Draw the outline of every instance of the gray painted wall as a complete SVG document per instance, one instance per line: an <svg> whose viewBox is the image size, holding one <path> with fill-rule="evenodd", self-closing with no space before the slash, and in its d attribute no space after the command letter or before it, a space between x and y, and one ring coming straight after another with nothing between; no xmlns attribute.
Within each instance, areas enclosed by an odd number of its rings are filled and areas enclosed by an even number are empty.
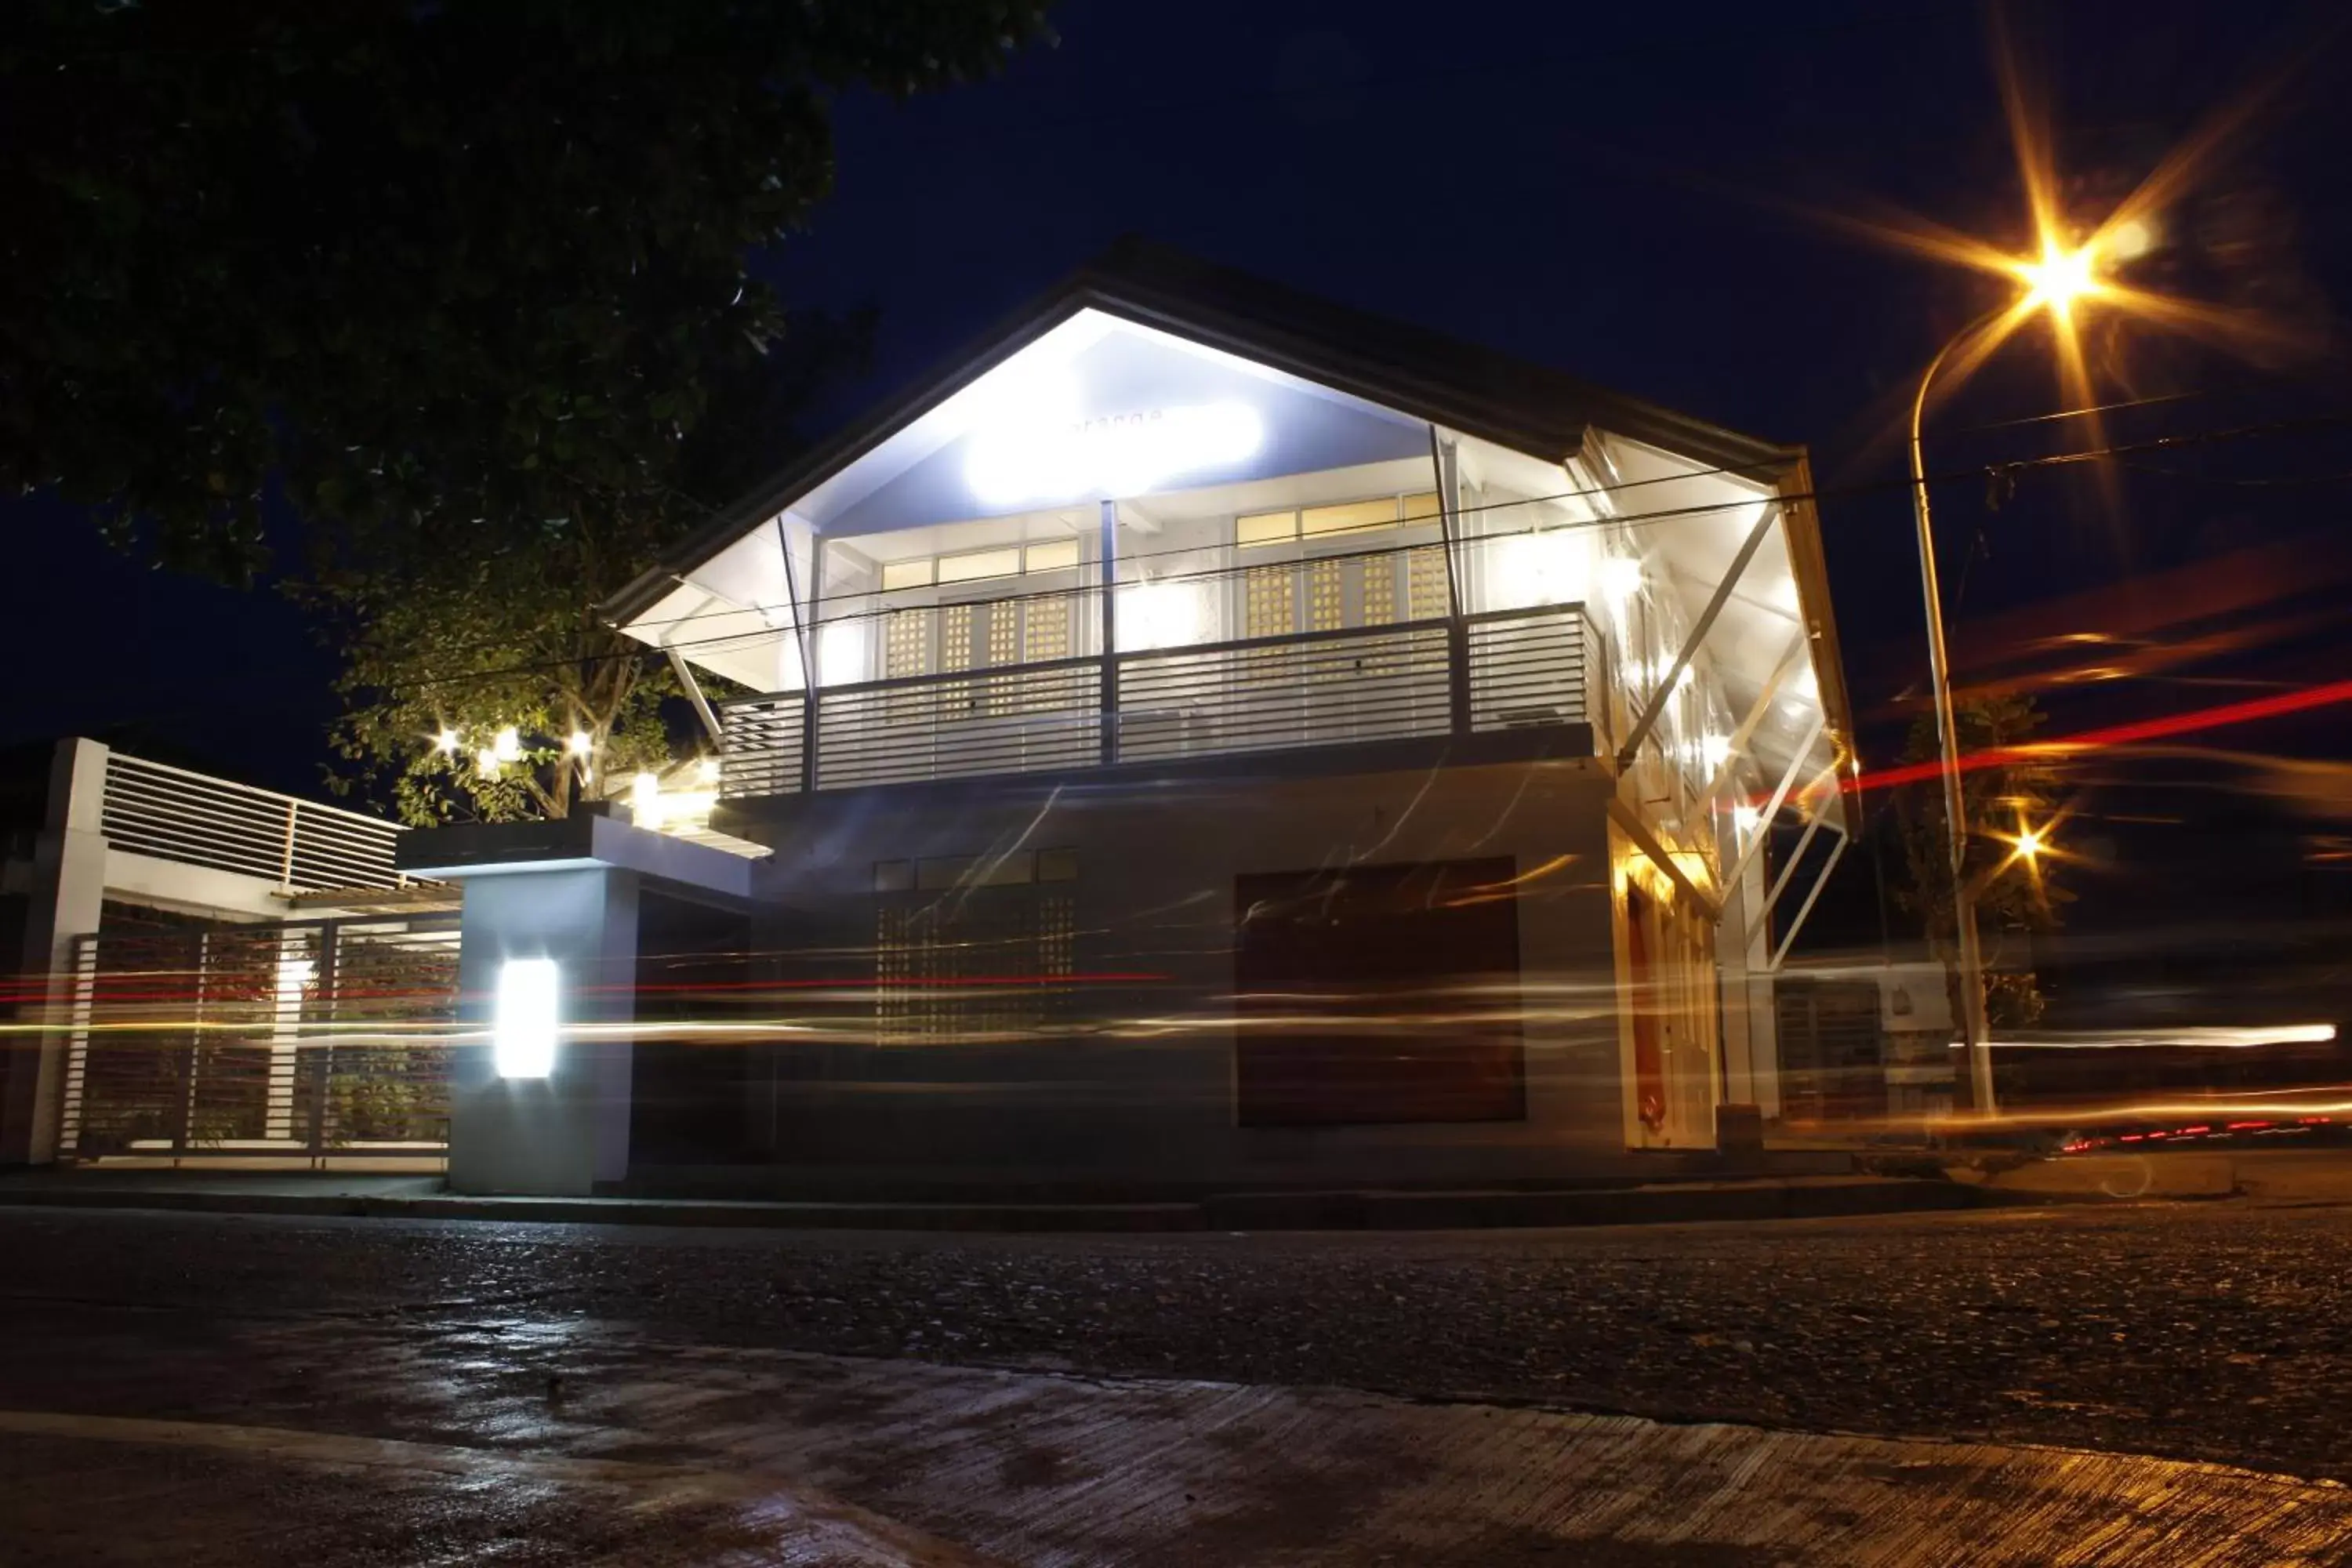
<svg viewBox="0 0 2352 1568"><path fill-rule="evenodd" d="M1624 1141L1605 805L1612 782L1589 759L1300 778L1238 770L1172 784L1042 786L993 779L986 786L820 795L793 802L772 831L778 853L761 875L782 904L760 945L814 956L782 961L791 973L869 975L875 862L1049 848L1077 851L1078 969L1165 977L1089 987L1081 1031L1044 1044L875 1045L852 1041L777 1047L746 1110L779 1164L901 1183L1116 1181L1148 1185L1496 1180L1573 1173L1623 1155ZM1511 856L1522 876L1569 858L1520 889L1518 918L1528 1115L1525 1122L1243 1129L1234 1116L1231 949L1235 878L1254 873Z"/></svg>

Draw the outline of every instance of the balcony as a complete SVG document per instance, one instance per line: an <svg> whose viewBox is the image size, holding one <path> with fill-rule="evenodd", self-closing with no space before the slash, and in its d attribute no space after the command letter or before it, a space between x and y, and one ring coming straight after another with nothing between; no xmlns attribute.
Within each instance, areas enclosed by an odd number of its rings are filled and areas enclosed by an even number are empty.
<svg viewBox="0 0 2352 1568"><path fill-rule="evenodd" d="M1101 636L1105 605L1098 588L973 602L943 608L1024 627L1002 640L1016 647L1107 643L1116 650L884 679L740 699L719 706L724 739L720 795L735 799L952 779L1066 772L1117 763L1161 763L1601 721L1588 694L1601 645L1582 604L1551 605L1213 641L1192 641L1201 624L1246 625L1245 616L1170 616L1149 597L1160 584L1121 584L1108 605L1112 637ZM1208 603L1238 596L1252 568L1205 574L1181 587ZM1037 638L1025 628L1044 622L1085 627L1085 636ZM887 640L890 628L874 625L853 633ZM819 639L838 638L852 621L835 621Z"/></svg>

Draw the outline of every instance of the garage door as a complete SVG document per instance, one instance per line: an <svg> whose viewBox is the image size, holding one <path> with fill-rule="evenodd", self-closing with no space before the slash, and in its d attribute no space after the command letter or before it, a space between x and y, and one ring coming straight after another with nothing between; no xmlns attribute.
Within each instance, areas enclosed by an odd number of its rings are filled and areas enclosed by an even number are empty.
<svg viewBox="0 0 2352 1568"><path fill-rule="evenodd" d="M1244 1125L1506 1121L1525 1118L1524 1056L1518 1019L1518 945L1512 859L1486 859L1247 876L1236 881L1237 1090L1239 1121Z"/></svg>

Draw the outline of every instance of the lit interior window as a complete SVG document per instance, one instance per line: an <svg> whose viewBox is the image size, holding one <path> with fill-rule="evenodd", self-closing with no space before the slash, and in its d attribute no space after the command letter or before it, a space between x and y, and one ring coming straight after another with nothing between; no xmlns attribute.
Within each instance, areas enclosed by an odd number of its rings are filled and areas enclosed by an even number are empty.
<svg viewBox="0 0 2352 1568"><path fill-rule="evenodd" d="M940 558L937 564L937 581L942 584L969 582L1018 574L1022 569L1021 552L1018 547L1008 547Z"/></svg>
<svg viewBox="0 0 2352 1568"><path fill-rule="evenodd" d="M1398 520L1398 500L1393 496L1378 500L1306 509L1300 515L1301 533L1309 538L1395 526Z"/></svg>
<svg viewBox="0 0 2352 1568"><path fill-rule="evenodd" d="M882 565L881 584L884 592L929 585L933 582L933 563L927 557L916 560L887 563Z"/></svg>
<svg viewBox="0 0 2352 1568"><path fill-rule="evenodd" d="M1292 541L1297 537L1297 516L1296 511L1285 511L1243 516L1236 519L1236 543L1243 548Z"/></svg>
<svg viewBox="0 0 2352 1568"><path fill-rule="evenodd" d="M1076 568L1079 563L1079 543L1075 538L1030 545L1025 552L1025 570L1030 573L1066 570Z"/></svg>

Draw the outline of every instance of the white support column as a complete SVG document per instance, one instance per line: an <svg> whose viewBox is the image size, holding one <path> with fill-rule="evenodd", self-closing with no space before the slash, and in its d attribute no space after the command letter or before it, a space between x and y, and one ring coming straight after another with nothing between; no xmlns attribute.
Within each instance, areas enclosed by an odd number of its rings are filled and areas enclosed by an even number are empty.
<svg viewBox="0 0 2352 1568"><path fill-rule="evenodd" d="M24 974L47 976L46 999L37 1006L45 1027L32 1049L7 1052L0 1091L0 1165L54 1162L73 990L73 955L76 940L99 931L105 887L106 848L100 816L110 748L86 738L60 741L52 765L44 827L37 841L19 969Z"/></svg>
<svg viewBox="0 0 2352 1568"><path fill-rule="evenodd" d="M294 1135L294 1100L299 1079L298 1067L306 997L318 974L317 961L310 952L313 939L324 943L331 928L289 926L280 930L274 974L274 998L265 1106L265 1137L274 1140L290 1140Z"/></svg>

